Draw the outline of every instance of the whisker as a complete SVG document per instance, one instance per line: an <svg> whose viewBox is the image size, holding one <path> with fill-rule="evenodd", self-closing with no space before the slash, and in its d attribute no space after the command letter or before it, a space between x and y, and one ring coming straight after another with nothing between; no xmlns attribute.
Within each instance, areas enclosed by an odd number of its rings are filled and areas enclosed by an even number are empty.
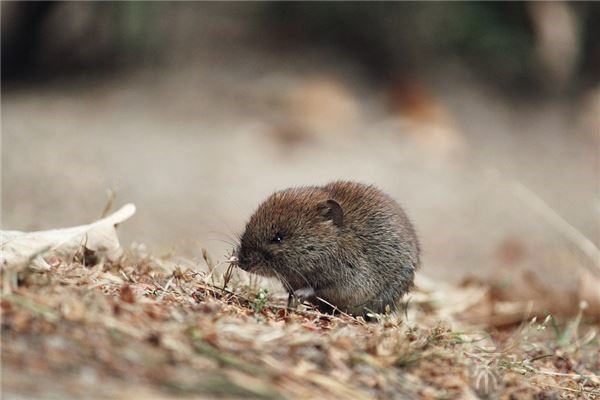
<svg viewBox="0 0 600 400"><path fill-rule="evenodd" d="M226 238L239 245L241 242L241 236L238 235L226 234Z"/></svg>
<svg viewBox="0 0 600 400"><path fill-rule="evenodd" d="M238 247L240 245L237 243L226 240L215 238L210 238L205 241L210 242L219 242L224 243L230 246L234 247Z"/></svg>
<svg viewBox="0 0 600 400"><path fill-rule="evenodd" d="M308 287L312 287L312 286L306 277L298 270L291 266L288 266L288 267L292 272L296 274L301 278L302 278L307 285Z"/></svg>
<svg viewBox="0 0 600 400"><path fill-rule="evenodd" d="M237 245L239 245L241 240L240 236L236 234L229 234L219 231L209 231L206 233L213 235L218 235L225 238L226 240L231 241ZM213 240L224 240L222 239L216 238Z"/></svg>
<svg viewBox="0 0 600 400"><path fill-rule="evenodd" d="M274 272L276 276L281 282L284 287L288 290L288 298L286 307L291 309L294 296L295 298L293 289L290 283L281 274L276 271L274 271Z"/></svg>
<svg viewBox="0 0 600 400"><path fill-rule="evenodd" d="M281 282L286 289L291 293L293 292L293 290L290 283L285 278L285 277L275 270L273 271L276 276Z"/></svg>

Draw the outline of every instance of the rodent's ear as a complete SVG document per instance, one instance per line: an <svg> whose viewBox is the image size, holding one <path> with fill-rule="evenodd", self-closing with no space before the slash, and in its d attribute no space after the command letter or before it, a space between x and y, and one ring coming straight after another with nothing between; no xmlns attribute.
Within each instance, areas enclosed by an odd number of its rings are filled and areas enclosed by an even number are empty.
<svg viewBox="0 0 600 400"><path fill-rule="evenodd" d="M343 223L344 214L343 216L343 210L340 204L336 201L332 199L329 199L319 204L319 208L320 214L329 220L333 221L334 225L341 227Z"/></svg>

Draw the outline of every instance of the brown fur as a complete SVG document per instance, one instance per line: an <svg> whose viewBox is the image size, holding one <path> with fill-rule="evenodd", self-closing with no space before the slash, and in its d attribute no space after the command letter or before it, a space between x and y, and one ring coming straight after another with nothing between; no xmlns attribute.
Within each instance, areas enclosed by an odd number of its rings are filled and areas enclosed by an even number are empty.
<svg viewBox="0 0 600 400"><path fill-rule="evenodd" d="M393 311L403 295L413 286L414 272L419 266L419 245L414 228L397 202L373 186L350 182L334 182L321 187L312 186L288 189L275 193L262 203L250 219L242 236L237 252L239 266L246 271L279 278L291 293L315 294L309 300L325 309L324 304L315 298L318 297L346 312L362 315L370 311L381 313L389 306Z"/></svg>

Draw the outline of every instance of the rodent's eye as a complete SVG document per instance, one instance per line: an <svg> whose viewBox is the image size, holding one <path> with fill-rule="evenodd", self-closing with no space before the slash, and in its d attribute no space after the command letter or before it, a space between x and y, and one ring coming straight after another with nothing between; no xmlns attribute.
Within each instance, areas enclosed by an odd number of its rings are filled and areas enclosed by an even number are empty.
<svg viewBox="0 0 600 400"><path fill-rule="evenodd" d="M283 234L281 232L277 232L273 237L271 240L271 243L277 244L281 244L283 242L284 238Z"/></svg>

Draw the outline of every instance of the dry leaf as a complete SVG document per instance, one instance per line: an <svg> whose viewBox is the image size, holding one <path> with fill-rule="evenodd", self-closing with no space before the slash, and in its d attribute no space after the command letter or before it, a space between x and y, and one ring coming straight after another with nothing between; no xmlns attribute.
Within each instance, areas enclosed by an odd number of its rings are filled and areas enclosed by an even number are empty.
<svg viewBox="0 0 600 400"><path fill-rule="evenodd" d="M51 250L55 254L72 254L79 250L82 246L93 251L104 255L110 260L116 260L122 253L116 232L116 225L130 218L136 211L134 204L127 204L119 210L107 217L94 222L88 225L44 231L32 232L8 231L0 231L0 250L0 269L9 266L19 266L30 263L34 267L44 270L50 269L50 265L46 262L42 256Z"/></svg>

